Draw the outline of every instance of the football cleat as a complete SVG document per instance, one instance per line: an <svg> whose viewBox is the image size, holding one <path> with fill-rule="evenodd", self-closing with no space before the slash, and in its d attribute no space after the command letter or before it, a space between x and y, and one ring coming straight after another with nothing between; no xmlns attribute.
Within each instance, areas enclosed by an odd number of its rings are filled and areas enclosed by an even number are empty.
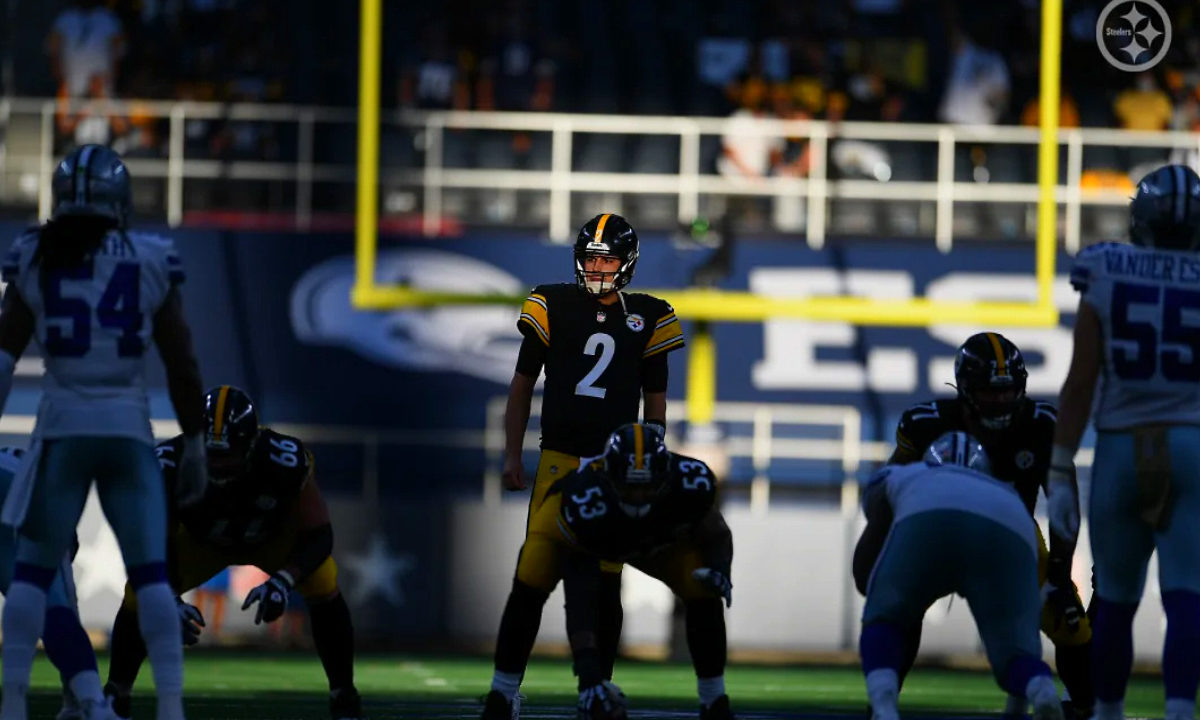
<svg viewBox="0 0 1200 720"><path fill-rule="evenodd" d="M670 455L665 446L662 430L656 425L629 423L618 428L609 436L602 458L607 479L618 498L621 510L631 517L642 517L648 513L654 501L665 491L667 484Z"/></svg>
<svg viewBox="0 0 1200 720"><path fill-rule="evenodd" d="M256 406L249 396L241 389L228 385L222 385L208 391L205 396L205 446L210 476L216 484L223 484L240 474L246 466L259 431Z"/></svg>
<svg viewBox="0 0 1200 720"><path fill-rule="evenodd" d="M1183 165L1167 165L1157 169L1142 178L1130 206L1130 240L1135 245L1172 250L1195 250L1200 248L1200 176L1190 167Z"/></svg>
<svg viewBox="0 0 1200 720"><path fill-rule="evenodd" d="M626 286L632 279L639 255L639 242L636 233L628 221L619 215L604 213L589 220L579 231L573 250L576 283L581 290L598 297L620 290ZM619 259L619 264L615 272L603 272L589 271L585 267L585 261L593 256Z"/></svg>
<svg viewBox="0 0 1200 720"><path fill-rule="evenodd" d="M699 716L700 720L737 720L731 709L729 697L723 694L709 706L701 706Z"/></svg>
<svg viewBox="0 0 1200 720"><path fill-rule="evenodd" d="M122 694L116 686L110 682L104 686L104 695L109 700L110 706L114 714L119 718L126 720L132 717L132 703L131 696L127 694Z"/></svg>
<svg viewBox="0 0 1200 720"><path fill-rule="evenodd" d="M499 690L492 690L485 696L483 713L480 720L519 720L519 699L515 698L511 703Z"/></svg>
<svg viewBox="0 0 1200 720"><path fill-rule="evenodd" d="M355 687L349 687L331 693L329 703L330 715L333 720L363 720L361 697Z"/></svg>
<svg viewBox="0 0 1200 720"><path fill-rule="evenodd" d="M930 466L953 465L969 468L987 474L991 472L990 461L982 445L968 433L959 431L945 433L934 441L925 452L924 459L925 463Z"/></svg>
<svg viewBox="0 0 1200 720"><path fill-rule="evenodd" d="M984 332L969 337L959 348L955 362L955 388L968 410L985 428L992 430L1003 429L1009 426L1025 394L1028 375L1022 354L1015 344L998 333Z"/></svg>

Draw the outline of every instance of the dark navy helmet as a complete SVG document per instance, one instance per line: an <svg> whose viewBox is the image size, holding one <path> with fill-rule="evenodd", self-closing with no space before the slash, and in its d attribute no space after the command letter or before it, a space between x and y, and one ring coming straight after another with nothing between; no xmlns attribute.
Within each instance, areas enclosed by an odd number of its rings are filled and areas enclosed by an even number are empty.
<svg viewBox="0 0 1200 720"><path fill-rule="evenodd" d="M105 146L89 144L78 148L66 156L55 169L52 179L52 188L54 204L53 215L55 219L71 216L102 217L110 219L120 227L126 226L131 205L131 183L129 174L119 155Z"/></svg>
<svg viewBox="0 0 1200 720"><path fill-rule="evenodd" d="M1171 250L1195 250L1200 248L1200 177L1191 167L1176 164L1161 167L1142 178L1130 206L1130 240L1135 245Z"/></svg>
<svg viewBox="0 0 1200 720"><path fill-rule="evenodd" d="M991 472L990 461L984 448L974 437L964 431L946 432L934 441L925 452L924 460L927 465L934 466L952 465L969 468L987 474Z"/></svg>

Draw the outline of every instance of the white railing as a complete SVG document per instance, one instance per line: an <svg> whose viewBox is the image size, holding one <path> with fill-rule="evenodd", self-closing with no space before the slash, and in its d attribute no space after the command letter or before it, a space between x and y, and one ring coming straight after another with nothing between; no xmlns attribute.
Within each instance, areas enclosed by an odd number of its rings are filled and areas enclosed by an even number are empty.
<svg viewBox="0 0 1200 720"><path fill-rule="evenodd" d="M778 460L834 461L841 465L843 506L857 510L858 474L863 463L885 462L895 448L891 441L862 440L862 412L855 406L733 402L716 402L713 419L723 432L717 446L727 458L749 459L754 473L750 481L750 508L756 513L766 513L770 498L771 463ZM500 503L502 495L500 476L504 446L503 419L506 397L498 396L487 402L485 427L481 430L412 430L375 427L311 424L271 424L272 428L310 443L354 446L363 450L363 496L372 501L379 499L379 451L381 446L446 447L485 451L485 465L482 471L482 496L486 504ZM0 435L27 436L33 432L36 416L20 414L0 415ZM683 439L677 432L686 404L681 398L668 402L668 447L678 447ZM535 396L531 406L531 420L522 445L526 451L537 451L539 444L538 423L532 421L540 416L542 396ZM161 440L180 433L177 422L170 418L152 419L153 434ZM778 436L777 429L838 430L837 438ZM1075 457L1079 468L1091 468L1094 449L1084 446Z"/></svg>
<svg viewBox="0 0 1200 720"><path fill-rule="evenodd" d="M571 195L580 192L675 195L679 219L687 223L699 213L701 196L743 195L806 198L808 207L804 233L810 247L821 248L827 235L826 200L927 201L935 205L934 236L940 249L952 247L954 202L1036 203L1038 192L1036 184L955 182L955 147L963 142L1036 146L1039 135L1037 128L1002 126L961 126L848 122L758 120L753 132L768 136L809 139L812 162L808 178L775 177L740 180L709 173L701 168L701 136L722 136L729 128L728 118L537 113L390 111L380 119L384 132L400 127L414 131L424 149L424 166L411 168L388 167L388 157L381 158L381 179L420 189L425 232L433 233L440 224L445 189L499 189L544 191L550 195L548 236L563 243L571 236ZM165 215L170 226L182 223L187 179L265 180L295 183L295 226L303 231L311 226L315 182L354 183L357 175L352 161L320 164L313 160L317 124L341 125L354 132L356 109L308 106L147 101L106 101L107 113L127 115L133 109L145 115L169 119L166 158L129 160L134 175L165 180ZM1129 201L1121 191L1081 189L1084 148L1095 146L1200 150L1200 134L1177 132L1154 133L1103 129L1063 129L1058 132L1059 145L1067 147L1066 184L1057 187L1056 198L1066 209L1065 246L1073 253L1080 245L1080 211L1083 206L1120 206ZM196 119L296 124L295 162L228 161L185 157L185 123ZM828 180L830 144L840 139L937 143L936 177L928 181ZM529 131L551 134L550 170L447 168L442 161L446 130ZM679 172L670 173L582 172L572 168L572 148L579 133L676 136L679 143ZM38 142L21 145L7 134L0 158L0 177L9 169L37 175L39 217L49 214L56 100L36 98L0 98L0 128L7 129L16 116L38 117ZM70 106L72 111L87 106L77 102ZM736 132L746 132L740 121Z"/></svg>

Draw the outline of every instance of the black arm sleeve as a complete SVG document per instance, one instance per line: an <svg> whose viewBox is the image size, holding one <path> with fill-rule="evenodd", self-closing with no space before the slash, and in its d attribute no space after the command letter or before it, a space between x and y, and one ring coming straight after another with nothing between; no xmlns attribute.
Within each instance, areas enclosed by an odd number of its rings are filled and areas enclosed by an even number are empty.
<svg viewBox="0 0 1200 720"><path fill-rule="evenodd" d="M668 386L668 366L667 357L668 353L663 352L643 360L642 375L643 391L654 393L666 391Z"/></svg>
<svg viewBox="0 0 1200 720"><path fill-rule="evenodd" d="M515 370L523 375L537 378L544 364L547 352L547 346L539 339L535 338L531 333L523 337Z"/></svg>

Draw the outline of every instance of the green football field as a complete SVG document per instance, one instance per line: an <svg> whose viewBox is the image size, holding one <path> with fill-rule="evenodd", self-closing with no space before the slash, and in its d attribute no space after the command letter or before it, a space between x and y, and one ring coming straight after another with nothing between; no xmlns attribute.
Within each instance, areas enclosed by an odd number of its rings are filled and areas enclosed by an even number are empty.
<svg viewBox="0 0 1200 720"><path fill-rule="evenodd" d="M316 656L302 653L276 654L205 651L186 653L186 690L190 720L225 719L274 720L328 717L324 677ZM491 675L490 658L398 655L369 655L358 658L356 682L365 700L369 719L399 718L419 720L477 718ZM861 676L855 668L794 667L734 665L727 672L727 688L739 716L748 720L771 718L812 719L862 717L866 701ZM1005 699L988 674L918 669L906 684L900 706L906 717L959 717L998 716ZM696 718L695 681L689 666L625 661L618 665L615 679L629 697L631 719ZM575 686L566 660L534 660L527 674L522 718L574 718ZM58 708L57 676L41 655L35 668L30 718L53 718ZM1132 681L1126 707L1128 717L1162 717L1162 693L1159 678L1145 677ZM149 667L143 668L134 709L135 719L154 718ZM106 658L101 657L101 675L105 674Z"/></svg>

